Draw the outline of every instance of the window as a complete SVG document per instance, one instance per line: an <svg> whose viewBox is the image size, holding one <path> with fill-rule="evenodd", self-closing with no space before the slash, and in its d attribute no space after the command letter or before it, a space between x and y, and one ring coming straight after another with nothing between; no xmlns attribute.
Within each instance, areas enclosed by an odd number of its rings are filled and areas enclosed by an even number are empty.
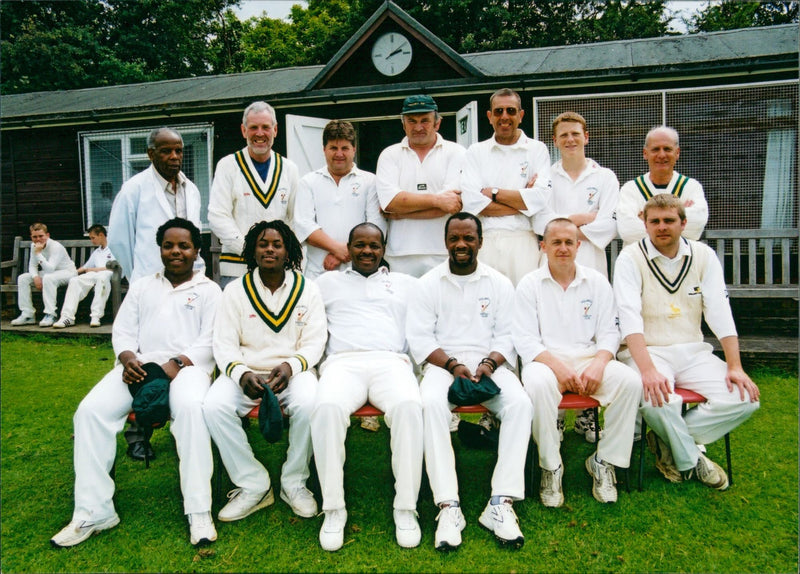
<svg viewBox="0 0 800 574"><path fill-rule="evenodd" d="M676 169L702 183L709 208L709 229L793 228L798 221L796 162L798 123L798 83L794 81L708 88L695 88L633 93L542 98L534 99L536 138L549 144L552 161L558 161L558 152L552 144L552 120L559 114L570 109L585 116L590 137L586 155L615 172L621 184L647 171L647 165L642 156L644 137L651 127L664 123L679 131L681 153Z"/></svg>
<svg viewBox="0 0 800 574"><path fill-rule="evenodd" d="M136 174L148 168L150 163L147 153L147 138L152 128L131 130L81 132L79 135L83 180L84 216L86 227L96 224L107 225L112 204L123 183ZM203 229L207 229L208 199L211 185L213 128L212 124L194 124L174 127L181 135L184 141L184 153L182 171L199 188L202 200L201 215Z"/></svg>

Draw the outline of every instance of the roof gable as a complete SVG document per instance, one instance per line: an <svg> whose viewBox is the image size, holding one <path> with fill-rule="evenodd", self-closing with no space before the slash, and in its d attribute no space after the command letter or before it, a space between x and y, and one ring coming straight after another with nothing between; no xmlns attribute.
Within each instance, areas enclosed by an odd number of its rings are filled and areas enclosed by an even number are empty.
<svg viewBox="0 0 800 574"><path fill-rule="evenodd" d="M390 0L386 1L361 27L307 86L305 90L326 89L362 85L394 84L432 80L467 78L483 78L484 74ZM413 59L407 70L396 76L384 76L375 69L371 62L371 50L375 40L389 31L399 32L408 38L413 50Z"/></svg>

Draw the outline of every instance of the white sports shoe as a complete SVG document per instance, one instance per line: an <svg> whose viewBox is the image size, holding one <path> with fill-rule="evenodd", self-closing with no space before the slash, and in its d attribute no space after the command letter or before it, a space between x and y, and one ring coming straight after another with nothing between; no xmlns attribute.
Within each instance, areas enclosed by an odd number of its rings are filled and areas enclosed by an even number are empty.
<svg viewBox="0 0 800 574"><path fill-rule="evenodd" d="M586 459L585 464L587 470L593 479L593 484L592 493L595 499L602 503L612 503L617 501L616 479L614 466L607 462L598 463L594 453Z"/></svg>
<svg viewBox="0 0 800 574"><path fill-rule="evenodd" d="M95 318L91 318L90 323L90 327L95 328L99 327L101 326L101 322L100 319Z"/></svg>
<svg viewBox="0 0 800 574"><path fill-rule="evenodd" d="M282 487L280 493L280 498L289 505L294 513L298 516L305 518L314 517L317 513L317 504L312 493L304 485L287 490Z"/></svg>
<svg viewBox="0 0 800 574"><path fill-rule="evenodd" d="M413 510L401 510L395 509L393 512L394 521L396 526L396 538L398 545L404 548L414 548L419 545L421 538L421 531L418 523L417 512Z"/></svg>
<svg viewBox="0 0 800 574"><path fill-rule="evenodd" d="M58 548L75 546L86 540L93 535L97 534L102 531L110 529L119 524L120 520L116 513L110 517L102 520L92 522L83 520L73 520L54 536L50 539L51 545Z"/></svg>
<svg viewBox="0 0 800 574"><path fill-rule="evenodd" d="M380 422L378 416L366 416L361 418L360 427L365 430L373 432L377 432L380 428Z"/></svg>
<svg viewBox="0 0 800 574"><path fill-rule="evenodd" d="M558 469L552 471L541 468L540 495L540 499L544 506L554 508L562 506L564 499L562 487L563 465L560 465Z"/></svg>
<svg viewBox="0 0 800 574"><path fill-rule="evenodd" d="M459 413L451 413L451 417L449 425L449 429L451 433L458 432L458 427L461 419Z"/></svg>
<svg viewBox="0 0 800 574"><path fill-rule="evenodd" d="M60 329L69 327L74 325L74 321L63 317L56 322L51 326L55 329Z"/></svg>
<svg viewBox="0 0 800 574"><path fill-rule="evenodd" d="M705 485L718 490L724 490L728 488L729 484L728 478L726 473L721 466L707 457L701 452L695 468L689 471L687 478L691 478L692 472L696 473L697 478Z"/></svg>
<svg viewBox="0 0 800 574"><path fill-rule="evenodd" d="M323 549L331 552L339 550L343 544L344 528L347 521L347 510L343 508L341 509L331 510L325 511L325 517L319 535L320 544Z"/></svg>
<svg viewBox="0 0 800 574"><path fill-rule="evenodd" d="M217 539L217 534L210 511L202 513L195 513L187 515L190 527L190 541L193 546L207 545L213 542Z"/></svg>
<svg viewBox="0 0 800 574"><path fill-rule="evenodd" d="M491 504L491 499L487 504L483 512L479 518L479 523L484 527L493 532L499 543L515 548L521 548L524 544L524 537L519 527L518 519L513 509L511 498L503 497L498 504Z"/></svg>
<svg viewBox="0 0 800 574"><path fill-rule="evenodd" d="M49 314L45 314L41 321L39 322L39 326L42 327L50 327L55 323L56 319L57 318L53 315Z"/></svg>
<svg viewBox="0 0 800 574"><path fill-rule="evenodd" d="M236 488L228 493L229 502L221 509L218 515L218 519L223 522L230 522L242 519L251 514L274 503L274 496L272 487L267 492L257 493L249 493L240 488Z"/></svg>
<svg viewBox="0 0 800 574"><path fill-rule="evenodd" d="M22 314L16 318L12 320L10 324L13 326L34 325L36 322L34 316L30 315Z"/></svg>
<svg viewBox="0 0 800 574"><path fill-rule="evenodd" d="M597 438L602 439L603 433L602 429L598 429L598 424L594 416L594 411L591 409L585 409L578 414L574 422L574 430L577 434L582 435L587 442L594 444Z"/></svg>
<svg viewBox="0 0 800 574"><path fill-rule="evenodd" d="M436 520L438 523L435 535L435 548L440 551L448 551L456 549L461 544L462 540L461 533L467 524L459 506L446 506L441 508Z"/></svg>

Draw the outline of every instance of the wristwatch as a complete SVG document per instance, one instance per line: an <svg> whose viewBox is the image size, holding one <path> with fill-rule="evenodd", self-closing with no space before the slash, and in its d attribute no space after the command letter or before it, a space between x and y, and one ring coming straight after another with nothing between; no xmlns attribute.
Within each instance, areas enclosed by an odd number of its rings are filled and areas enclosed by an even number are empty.
<svg viewBox="0 0 800 574"><path fill-rule="evenodd" d="M497 200L498 188L492 188L491 193L493 202L497 202Z"/></svg>
<svg viewBox="0 0 800 574"><path fill-rule="evenodd" d="M170 358L170 361L174 361L177 365L180 370L186 366L184 362L182 361L180 357L177 356L175 357Z"/></svg>

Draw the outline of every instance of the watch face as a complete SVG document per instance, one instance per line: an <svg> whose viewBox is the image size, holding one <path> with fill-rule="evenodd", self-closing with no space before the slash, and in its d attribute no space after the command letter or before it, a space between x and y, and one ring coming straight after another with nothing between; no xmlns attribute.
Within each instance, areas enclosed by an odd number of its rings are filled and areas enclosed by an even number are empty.
<svg viewBox="0 0 800 574"><path fill-rule="evenodd" d="M374 43L371 54L373 64L379 72L387 76L394 76L398 75L408 68L412 59L412 48L408 39L401 34L394 32L389 32L379 37Z"/></svg>

